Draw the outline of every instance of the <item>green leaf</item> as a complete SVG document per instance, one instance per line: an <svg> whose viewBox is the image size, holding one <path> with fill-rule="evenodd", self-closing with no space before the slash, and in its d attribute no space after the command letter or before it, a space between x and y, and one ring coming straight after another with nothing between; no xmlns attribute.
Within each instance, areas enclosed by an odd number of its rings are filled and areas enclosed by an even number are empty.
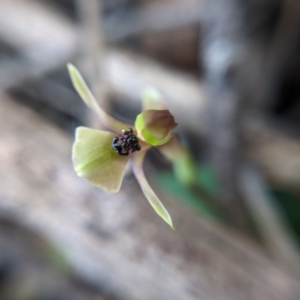
<svg viewBox="0 0 300 300"><path fill-rule="evenodd" d="M147 180L144 173L143 168L143 163L146 153L148 149L144 149L139 152L135 153L133 157L133 170L136 177L145 196L157 214L173 229L174 229L173 223L171 217L166 209L152 189Z"/></svg>
<svg viewBox="0 0 300 300"><path fill-rule="evenodd" d="M276 189L269 191L272 197L270 198L274 200L275 204L282 214L286 219L287 222L291 228L294 232L296 236L299 247L300 245L300 195L296 193L282 189L276 188Z"/></svg>
<svg viewBox="0 0 300 300"><path fill-rule="evenodd" d="M77 68L73 65L69 63L67 66L72 83L75 89L87 106L95 112L99 116L102 123L107 127L114 131L119 132L123 129L127 129L132 126L116 119L115 119L106 113L99 105L84 80Z"/></svg>
<svg viewBox="0 0 300 300"><path fill-rule="evenodd" d="M105 191L110 192L118 192L120 188L124 174L126 165L129 158L128 156L119 156L111 147L112 139L116 136L113 133L105 131L96 130L84 127L78 127L76 131L76 136L74 144L72 157L75 171L79 176L84 178L92 184Z"/></svg>
<svg viewBox="0 0 300 300"><path fill-rule="evenodd" d="M222 219L220 212L213 205L209 205L202 195L195 194L190 188L181 184L172 172L164 172L155 177L155 181L164 191L169 193L174 196L174 199L177 200L199 214L208 218L215 221L221 221ZM217 185L215 176L211 168L206 165L195 166L195 167L197 171L196 176L196 180L198 185L205 190L212 196L216 194L217 190Z"/></svg>

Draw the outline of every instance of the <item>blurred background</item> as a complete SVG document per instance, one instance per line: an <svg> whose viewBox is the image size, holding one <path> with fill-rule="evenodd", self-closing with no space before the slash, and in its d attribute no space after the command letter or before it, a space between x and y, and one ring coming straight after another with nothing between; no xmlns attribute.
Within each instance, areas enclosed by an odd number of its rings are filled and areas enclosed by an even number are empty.
<svg viewBox="0 0 300 300"><path fill-rule="evenodd" d="M185 300L300 299L300 2L284 0L58 0L0 0L0 281L0 300L63 300L67 299L132 300ZM106 194L76 176L72 166L71 151L75 128L80 125L101 128L97 117L86 108L73 89L65 67L69 61L80 69L102 106L112 115L132 123L141 109L140 94L145 87L154 86L160 91L179 125L177 132L193 154L197 165L197 186L185 187L174 179L171 166L154 151L147 156L146 165L147 177L172 216L176 228L173 232L154 212L141 192L132 173L128 171L119 194Z"/></svg>

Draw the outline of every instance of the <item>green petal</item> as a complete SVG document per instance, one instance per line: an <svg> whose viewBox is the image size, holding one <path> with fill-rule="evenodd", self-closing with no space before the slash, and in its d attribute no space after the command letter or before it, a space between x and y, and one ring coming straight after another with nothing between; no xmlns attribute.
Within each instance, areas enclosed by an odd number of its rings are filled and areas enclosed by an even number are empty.
<svg viewBox="0 0 300 300"><path fill-rule="evenodd" d="M143 168L143 163L147 149L145 148L139 152L135 153L133 156L133 170L136 177L145 196L157 214L173 229L174 229L173 223L171 217L166 209L152 189L147 180L144 173Z"/></svg>
<svg viewBox="0 0 300 300"><path fill-rule="evenodd" d="M178 137L179 136L173 136L169 142L157 148L163 155L166 159L172 162L174 174L178 181L182 183L183 185L187 186L191 185L196 184L196 164L188 148L182 144Z"/></svg>
<svg viewBox="0 0 300 300"><path fill-rule="evenodd" d="M129 158L128 156L119 156L111 147L112 139L116 136L113 133L105 131L96 130L84 127L78 127L76 131L76 136L74 144L72 157L75 171L79 176L84 178L92 184L105 191L110 192L118 192L120 188L124 174L126 165Z"/></svg>
<svg viewBox="0 0 300 300"><path fill-rule="evenodd" d="M162 145L166 143L171 139L172 135L172 131L177 125L174 120L174 118L168 110L146 110L139 114L136 118L135 123L135 127L138 133L138 137L139 137L144 141L153 146Z"/></svg>
<svg viewBox="0 0 300 300"><path fill-rule="evenodd" d="M166 109L166 107L164 103L163 98L159 91L155 88L153 87L149 87L145 89L144 89L141 95L142 101L142 106L143 110L162 110Z"/></svg>
<svg viewBox="0 0 300 300"><path fill-rule="evenodd" d="M98 104L96 100L85 82L77 68L73 65L69 63L67 66L72 83L75 89L87 106L97 113L100 118L101 122L107 127L114 131L119 132L123 129L128 129L131 125L128 124L115 119L106 113Z"/></svg>

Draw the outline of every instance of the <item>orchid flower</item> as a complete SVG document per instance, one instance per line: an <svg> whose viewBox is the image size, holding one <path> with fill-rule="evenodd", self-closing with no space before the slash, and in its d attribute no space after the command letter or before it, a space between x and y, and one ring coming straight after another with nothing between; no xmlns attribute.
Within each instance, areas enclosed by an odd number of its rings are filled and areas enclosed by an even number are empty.
<svg viewBox="0 0 300 300"><path fill-rule="evenodd" d="M145 176L143 169L143 161L148 150L152 147L157 147L166 158L173 162L177 162L178 166L182 167L182 160L190 160L187 156L187 151L178 143L178 139L174 136L172 138L172 130L177 126L171 113L165 108L160 95L155 89L148 89L143 96L143 110L136 118L134 126L115 119L107 114L98 104L76 67L68 63L68 70L74 87L77 92L85 103L90 108L99 116L101 123L111 131L98 130L85 127L77 127L76 132L72 155L74 169L79 176L84 178L95 186L107 192L118 192L124 176L125 168L129 160L132 159L132 167L136 178L145 196L157 214L167 223L174 228L170 215L149 184Z"/></svg>

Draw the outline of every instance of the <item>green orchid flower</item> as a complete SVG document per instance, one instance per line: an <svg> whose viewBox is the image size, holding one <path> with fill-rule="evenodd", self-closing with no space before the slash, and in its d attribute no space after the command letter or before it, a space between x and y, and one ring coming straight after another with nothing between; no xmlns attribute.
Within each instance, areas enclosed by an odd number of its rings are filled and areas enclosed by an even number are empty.
<svg viewBox="0 0 300 300"><path fill-rule="evenodd" d="M174 228L170 215L149 184L143 170L143 164L146 153L152 147L157 147L163 155L173 162L180 160L180 154L183 158L186 152L179 143L177 138L172 137L172 130L177 126L171 113L164 106L161 96L156 90L151 88L145 91L142 96L143 100L143 110L136 118L134 126L115 119L107 114L98 104L76 67L68 63L68 70L74 87L86 105L94 111L99 117L104 126L110 129L111 131L98 130L85 127L80 127L76 129L76 135L73 147L72 157L75 171L79 176L84 178L92 184L107 192L118 192L124 176L125 168L131 158L133 171L145 196L158 215L173 228ZM175 156L171 153L178 153L179 156ZM168 147L168 143L173 148Z"/></svg>

